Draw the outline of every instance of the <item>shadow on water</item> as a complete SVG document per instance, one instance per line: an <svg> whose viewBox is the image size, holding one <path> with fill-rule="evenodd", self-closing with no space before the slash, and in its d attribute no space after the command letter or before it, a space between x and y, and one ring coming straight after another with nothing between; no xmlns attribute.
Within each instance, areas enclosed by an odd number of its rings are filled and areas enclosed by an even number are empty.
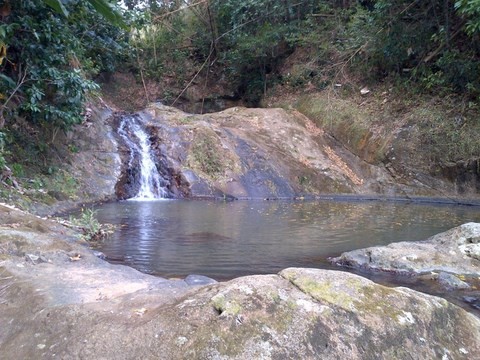
<svg viewBox="0 0 480 360"><path fill-rule="evenodd" d="M316 201L237 201L233 202L170 200L166 201L127 201L105 204L97 208L100 221L118 225L118 231L105 241L101 249L109 261L128 265L146 273L164 277L184 277L190 274L200 274L222 281L245 275L275 273L287 267L306 267L343 270L328 263L327 258L350 250L400 241L412 241L421 240L466 222L480 222L480 207L433 204L414 204L387 202ZM359 274L389 286L407 286L435 295L450 296L435 287L435 283L422 283L409 278L400 278L385 274Z"/></svg>

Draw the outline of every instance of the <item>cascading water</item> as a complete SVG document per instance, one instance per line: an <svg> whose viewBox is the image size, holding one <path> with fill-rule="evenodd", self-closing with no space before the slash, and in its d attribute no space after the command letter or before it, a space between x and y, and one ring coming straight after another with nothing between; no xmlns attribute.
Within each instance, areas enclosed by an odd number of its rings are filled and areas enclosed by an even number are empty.
<svg viewBox="0 0 480 360"><path fill-rule="evenodd" d="M159 174L154 162L151 148L151 144L148 136L138 119L134 116L124 116L121 121L120 125L118 129L118 133L122 138L129 149L130 154L127 171L134 172L132 169L138 165L140 173L138 178L139 184L139 189L131 199L141 200L168 198L168 192L165 187L165 183Z"/></svg>

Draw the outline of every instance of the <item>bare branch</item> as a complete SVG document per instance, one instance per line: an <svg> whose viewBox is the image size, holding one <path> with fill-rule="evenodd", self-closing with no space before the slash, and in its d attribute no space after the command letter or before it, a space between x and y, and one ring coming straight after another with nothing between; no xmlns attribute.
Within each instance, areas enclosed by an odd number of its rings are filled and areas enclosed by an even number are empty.
<svg viewBox="0 0 480 360"><path fill-rule="evenodd" d="M174 106L177 101L190 86L193 82L198 76L203 69L210 60L211 56L212 55L214 51L214 47L212 45L211 50L208 56L200 68L194 76L187 85L180 93L176 98L171 105L172 106Z"/></svg>
<svg viewBox="0 0 480 360"><path fill-rule="evenodd" d="M8 103L9 103L14 96L20 89L27 80L26 79L28 72L26 67L22 76L21 73L22 71L20 67L19 74L20 76L16 86L10 95L5 102L1 105L0 114L0 129L4 128L5 123L4 112L7 108Z"/></svg>
<svg viewBox="0 0 480 360"><path fill-rule="evenodd" d="M161 15L154 17L153 20L156 20L163 19L168 16L175 13L191 8L207 2L207 0L202 0L193 4L183 7L181 7L177 9Z"/></svg>

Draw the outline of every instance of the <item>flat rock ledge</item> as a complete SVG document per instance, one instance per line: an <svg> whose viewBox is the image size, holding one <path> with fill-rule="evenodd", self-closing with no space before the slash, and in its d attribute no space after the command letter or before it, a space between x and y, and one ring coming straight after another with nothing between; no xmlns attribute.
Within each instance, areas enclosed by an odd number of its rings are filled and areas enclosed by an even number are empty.
<svg viewBox="0 0 480 360"><path fill-rule="evenodd" d="M336 271L290 268L273 275L249 276L222 283L192 286L185 281L171 281L143 274L127 267L110 265L96 257L76 240L71 232L58 224L0 206L0 346L2 359L186 359L473 359L480 353L480 319L443 299L404 288L387 288L357 275ZM199 278L190 278L194 284Z"/></svg>
<svg viewBox="0 0 480 360"><path fill-rule="evenodd" d="M466 223L442 233L435 235L424 241L406 242L393 243L386 246L371 247L347 252L330 260L336 264L349 267L392 272L407 275L418 275L433 272L444 272L458 275L479 277L480 273L480 223Z"/></svg>

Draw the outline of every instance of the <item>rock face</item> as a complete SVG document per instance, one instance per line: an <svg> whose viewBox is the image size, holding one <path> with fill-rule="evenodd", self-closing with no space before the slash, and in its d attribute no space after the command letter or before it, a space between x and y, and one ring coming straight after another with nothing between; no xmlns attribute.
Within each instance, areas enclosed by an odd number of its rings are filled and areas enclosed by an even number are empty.
<svg viewBox="0 0 480 360"><path fill-rule="evenodd" d="M251 109L236 107L214 114L198 115L185 113L173 108L156 104L139 114L149 132L159 170L167 168L170 175L168 191L178 197L284 198L292 198L297 196L340 193L389 195L387 196L435 195L432 191L419 185L397 185L389 173L383 168L366 163L348 151L334 139L315 126L309 119L297 112L280 109ZM124 180L129 177L122 175L116 189L118 198L125 198L130 185ZM124 169L123 175L130 170Z"/></svg>
<svg viewBox="0 0 480 360"><path fill-rule="evenodd" d="M444 196L432 187L418 182L399 181L391 172L380 163L373 165L351 152L339 142L297 111L278 109L251 109L235 107L216 113L202 115L185 113L177 109L152 103L145 111L130 116L139 119L148 133L159 176L166 181L166 192L170 197L187 198L240 198L273 199L338 194L397 197L405 198L419 196L433 197ZM74 183L65 191L54 189L49 194L49 207L38 202L27 207L38 214L47 214L69 209L84 203L133 197L138 186L131 180L139 178L139 169L129 167L130 158L129 151L116 131L123 113L115 113L99 107L92 109L92 117L85 123L76 127L74 132L66 134L60 132L56 137L56 146L62 169Z"/></svg>
<svg viewBox="0 0 480 360"><path fill-rule="evenodd" d="M345 266L358 267L366 269L396 272L408 275L416 275L434 271L465 275L480 275L480 223L467 223L432 237L424 241L412 242L400 242L391 244L387 246L373 247L351 251L343 254L339 257L333 258L332 262Z"/></svg>
<svg viewBox="0 0 480 360"><path fill-rule="evenodd" d="M87 203L112 200L116 198L114 189L120 175L121 163L118 146L110 121L112 112L103 108L96 107L91 109L91 118L83 124L75 126L74 130L68 133L60 132L56 135L55 146L57 152L56 161L60 161L59 167L66 172L74 183L69 185L68 194L62 193L62 188L52 194L56 201L49 201L35 202L27 208L38 214L45 215L72 209L83 203Z"/></svg>
<svg viewBox="0 0 480 360"><path fill-rule="evenodd" d="M472 359L480 353L480 319L445 300L404 288L387 288L358 276L342 272L310 269L287 269L275 275L249 276L222 283L211 283L200 277L190 277L190 283L205 282L203 286L189 286L186 281L171 281L146 275L126 267L110 265L97 258L74 239L72 232L57 224L0 206L0 344L2 359L58 358L65 359L99 358L110 359L278 359L288 358L315 359Z"/></svg>

